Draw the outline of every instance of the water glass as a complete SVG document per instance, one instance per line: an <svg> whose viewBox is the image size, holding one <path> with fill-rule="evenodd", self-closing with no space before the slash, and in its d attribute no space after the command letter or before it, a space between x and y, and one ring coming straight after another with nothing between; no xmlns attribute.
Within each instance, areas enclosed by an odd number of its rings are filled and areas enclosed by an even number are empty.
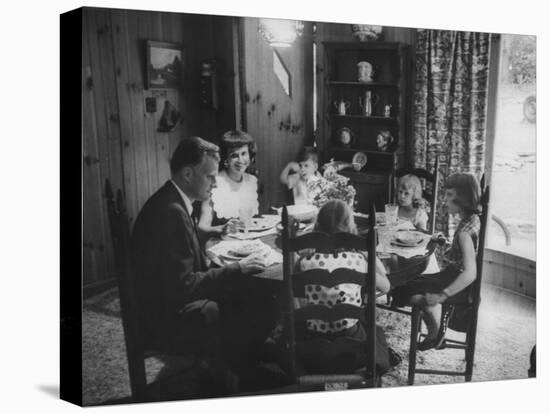
<svg viewBox="0 0 550 414"><path fill-rule="evenodd" d="M385 207L385 217L386 225L389 226L394 226L397 224L398 218L398 212L399 206L396 204L386 204Z"/></svg>
<svg viewBox="0 0 550 414"><path fill-rule="evenodd" d="M243 207L239 207L239 218L242 223L244 227L244 231L248 233L248 228L251 227L252 223L253 212L253 208L251 207L241 206Z"/></svg>

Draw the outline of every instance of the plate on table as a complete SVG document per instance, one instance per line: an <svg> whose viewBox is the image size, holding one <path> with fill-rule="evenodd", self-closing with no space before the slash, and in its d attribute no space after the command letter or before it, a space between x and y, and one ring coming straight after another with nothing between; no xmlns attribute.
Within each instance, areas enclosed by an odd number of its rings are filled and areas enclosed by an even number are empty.
<svg viewBox="0 0 550 414"><path fill-rule="evenodd" d="M306 227L307 225L305 223L301 222L299 224L298 231L303 231ZM282 223L278 223L276 226L276 229L280 232L282 232L283 228Z"/></svg>
<svg viewBox="0 0 550 414"><path fill-rule="evenodd" d="M269 247L263 243L259 243L256 241L246 241L241 243L235 244L235 246L230 249L225 253L219 254L224 258L232 260L240 260L249 256L253 254L263 253L267 253Z"/></svg>
<svg viewBox="0 0 550 414"><path fill-rule="evenodd" d="M404 230L400 230L395 233L392 240L392 244L402 247L416 247L424 240L425 236L423 233L416 231Z"/></svg>
<svg viewBox="0 0 550 414"><path fill-rule="evenodd" d="M253 218L251 221L251 225L246 229L249 231L264 231L273 228L280 220L278 216L274 215L270 216L265 216L257 218Z"/></svg>

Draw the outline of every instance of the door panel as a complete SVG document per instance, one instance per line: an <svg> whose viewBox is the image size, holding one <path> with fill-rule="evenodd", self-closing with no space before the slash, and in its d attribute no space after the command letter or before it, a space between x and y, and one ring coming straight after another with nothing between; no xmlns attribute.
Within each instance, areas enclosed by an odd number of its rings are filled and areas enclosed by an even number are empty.
<svg viewBox="0 0 550 414"><path fill-rule="evenodd" d="M290 76L290 86L291 96L287 95L273 69L273 50L258 32L259 18L241 18L240 22L241 36L239 48L241 66L241 79L243 115L243 128L256 140L258 147L256 162L259 176L260 210L267 213L270 206L279 206L286 202L288 191L279 181L279 175L288 162L295 159L296 155L306 142L311 142L313 135L313 59L311 29L311 23L306 22L303 36L296 40L290 48L278 48L277 51Z"/></svg>

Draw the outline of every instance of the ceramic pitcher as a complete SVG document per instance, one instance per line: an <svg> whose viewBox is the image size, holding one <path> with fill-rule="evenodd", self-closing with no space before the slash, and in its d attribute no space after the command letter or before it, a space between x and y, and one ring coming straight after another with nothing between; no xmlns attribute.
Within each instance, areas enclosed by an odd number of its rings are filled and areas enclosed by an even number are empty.
<svg viewBox="0 0 550 414"><path fill-rule="evenodd" d="M346 112L350 105L350 102L342 100L335 101L334 104L338 114L341 115L346 115Z"/></svg>
<svg viewBox="0 0 550 414"><path fill-rule="evenodd" d="M376 103L378 102L379 96L375 94L370 91L365 91L362 97L360 95L359 100L359 104L361 108L362 112L360 113L364 116L371 116L373 112L373 108Z"/></svg>

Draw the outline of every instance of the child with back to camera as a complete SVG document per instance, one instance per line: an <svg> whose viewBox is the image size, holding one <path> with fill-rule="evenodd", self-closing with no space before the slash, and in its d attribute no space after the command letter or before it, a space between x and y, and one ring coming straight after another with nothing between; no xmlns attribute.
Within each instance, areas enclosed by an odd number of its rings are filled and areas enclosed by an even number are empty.
<svg viewBox="0 0 550 414"><path fill-rule="evenodd" d="M420 180L416 175L408 174L399 178L397 184L397 202L399 206L398 217L410 221L417 229L425 231L427 227L428 216L425 210L425 205L426 201L422 196L422 188Z"/></svg>
<svg viewBox="0 0 550 414"><path fill-rule="evenodd" d="M445 183L445 197L444 202L449 214L458 214L461 220L456 229L451 246L444 254L442 258L443 271L433 274L423 274L418 278L404 285L393 290L394 304L398 306L409 304L422 306L423 311L423 317L429 332L425 339L418 344L418 350L441 349L445 347L446 321L441 322L442 305L447 299L460 293L475 280L477 275L476 254L480 224L479 216L480 188L478 181L472 174L464 173L457 173L450 176Z"/></svg>
<svg viewBox="0 0 550 414"><path fill-rule="evenodd" d="M318 171L318 155L317 150L313 147L304 147L299 154L297 158L297 162L291 162L287 164L280 175L280 179L283 184L287 185L288 189L293 191L294 204L312 204L316 196L321 192L320 181L325 180Z"/></svg>
<svg viewBox="0 0 550 414"><path fill-rule="evenodd" d="M300 271L304 271L317 268L332 271L338 268L347 268L366 273L368 268L366 252L347 250L342 250L329 255L312 252L302 255L295 265ZM364 305L364 293L359 285L348 283L328 288L321 285L305 285L305 298L297 298L299 302L313 304L347 303L360 307ZM330 234L341 232L346 232L358 234L351 207L343 201L337 200L330 200L322 206L318 214L314 230ZM305 338L327 337L332 338L342 336L362 340L366 339L366 332L361 322L355 319L341 319L327 324L323 321L311 320L306 321L305 331L301 333ZM391 349L387 345L384 333L381 327L376 326L376 362L379 372L383 373L400 361L400 357ZM380 259L376 257L376 287L378 291L385 293L390 290L390 283L386 275L386 271ZM312 366L317 369L323 364L318 355L310 355L306 354L301 356L304 366ZM355 369L365 365L365 355L357 356Z"/></svg>

